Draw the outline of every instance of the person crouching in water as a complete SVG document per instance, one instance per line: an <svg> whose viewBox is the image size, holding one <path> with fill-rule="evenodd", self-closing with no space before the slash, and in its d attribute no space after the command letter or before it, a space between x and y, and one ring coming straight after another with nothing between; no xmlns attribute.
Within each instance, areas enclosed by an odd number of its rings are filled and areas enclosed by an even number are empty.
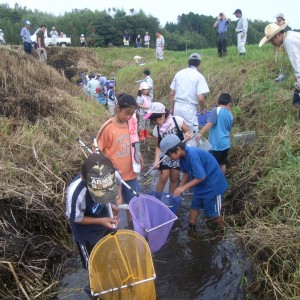
<svg viewBox="0 0 300 300"><path fill-rule="evenodd" d="M170 115L163 104L158 102L153 102L150 107L147 114L143 119L150 119L150 121L156 125L153 130L153 134L156 138L155 157L153 167L160 170L160 173L156 188L156 192L163 192L166 183L170 178L169 193L172 194L179 184L180 166L179 160L174 160L167 157L159 164L161 151L159 147L160 143L165 136L172 134L176 134L176 135L180 141L184 140L185 138L188 140L190 136L189 128L182 118L177 116L174 117Z"/></svg>
<svg viewBox="0 0 300 300"><path fill-rule="evenodd" d="M228 184L222 171L213 155L206 151L199 148L186 146L176 135L172 134L163 138L160 144L160 150L172 160L179 160L181 169L183 173L182 179L179 185L175 190L173 194L176 197L181 195L186 190L192 188L193 193L189 217L189 229L196 233L196 224L199 214L199 210L203 208L206 219L207 217L210 222L216 222L219 226L224 227L225 223L221 213L221 203L222 197L228 186Z"/></svg>
<svg viewBox="0 0 300 300"><path fill-rule="evenodd" d="M147 83L145 82L141 82L139 88L137 100L136 101L138 106L139 124L138 122L139 137L141 141L145 140L147 138L152 138L149 134L149 130L150 124L149 120L144 120L144 116L146 115L149 108L151 104L151 99L149 95L149 87Z"/></svg>

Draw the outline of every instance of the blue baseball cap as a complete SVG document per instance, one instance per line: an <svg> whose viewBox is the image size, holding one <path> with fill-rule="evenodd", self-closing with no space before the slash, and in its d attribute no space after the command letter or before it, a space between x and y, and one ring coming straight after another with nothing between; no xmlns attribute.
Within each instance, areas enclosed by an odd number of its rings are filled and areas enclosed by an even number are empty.
<svg viewBox="0 0 300 300"><path fill-rule="evenodd" d="M30 26L31 25L30 21L27 20L25 21L24 22L25 25L29 25Z"/></svg>
<svg viewBox="0 0 300 300"><path fill-rule="evenodd" d="M161 141L159 146L161 151L161 156L166 155L166 154L168 151L170 149L174 147L180 143L181 141L178 136L174 134L170 134L170 135L165 136Z"/></svg>

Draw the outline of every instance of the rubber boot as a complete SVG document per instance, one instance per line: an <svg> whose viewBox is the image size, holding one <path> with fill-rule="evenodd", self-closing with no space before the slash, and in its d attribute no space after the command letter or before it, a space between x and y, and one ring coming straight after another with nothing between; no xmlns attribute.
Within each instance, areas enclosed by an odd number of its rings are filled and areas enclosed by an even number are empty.
<svg viewBox="0 0 300 300"><path fill-rule="evenodd" d="M144 134L145 138L150 138L153 136L150 135L148 130L144 130Z"/></svg>
<svg viewBox="0 0 300 300"><path fill-rule="evenodd" d="M140 130L140 132L139 137L140 141L144 141L145 139L145 130Z"/></svg>

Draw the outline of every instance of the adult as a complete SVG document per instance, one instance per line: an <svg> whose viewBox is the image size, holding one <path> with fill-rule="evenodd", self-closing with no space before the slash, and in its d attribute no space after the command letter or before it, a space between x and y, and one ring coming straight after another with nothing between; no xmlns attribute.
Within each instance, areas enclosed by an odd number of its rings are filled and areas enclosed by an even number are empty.
<svg viewBox="0 0 300 300"><path fill-rule="evenodd" d="M300 33L295 31L290 31L284 32L285 27L286 29L287 24L280 26L276 24L272 23L273 24L268 24L265 28L265 37L259 42L259 47L263 46L265 43L270 42L273 46L278 47L283 46L289 58L294 70L294 74L296 79L294 95L293 100L293 105L299 107L300 105L300 95L299 97L300 91ZM298 120L300 120L300 107L298 113Z"/></svg>
<svg viewBox="0 0 300 300"><path fill-rule="evenodd" d="M201 62L201 58L200 54L196 53L192 53L189 57L188 63L188 67L178 72L175 76L170 86L171 90L170 99L170 113L175 116L179 116L183 118L190 129L191 132L198 129L198 119L197 117L198 107L200 107L199 111L203 114L205 113L205 102L206 96L209 91L208 85L205 78L198 70Z"/></svg>
<svg viewBox="0 0 300 300"><path fill-rule="evenodd" d="M277 26L282 26L286 23L285 20L284 15L283 13L279 13L276 15L276 19L275 24L279 25Z"/></svg>
<svg viewBox="0 0 300 300"><path fill-rule="evenodd" d="M246 52L245 46L247 37L248 26L248 22L246 18L242 15L242 11L240 9L236 9L234 13L233 14L239 19L237 25L236 29L237 35L237 43L238 51L239 55L244 55Z"/></svg>
<svg viewBox="0 0 300 300"><path fill-rule="evenodd" d="M144 37L144 43L145 47L149 48L150 42L150 37L147 31Z"/></svg>
<svg viewBox="0 0 300 300"><path fill-rule="evenodd" d="M100 83L99 80L96 79L94 74L92 74L90 75L90 79L87 83L85 89L86 89L86 93L95 99L97 99L98 95L96 89L100 87Z"/></svg>
<svg viewBox="0 0 300 300"><path fill-rule="evenodd" d="M147 84L149 88L149 95L151 99L151 103L152 102L154 101L153 84L153 80L150 75L150 71L149 69L145 69L144 72L145 78L144 80Z"/></svg>
<svg viewBox="0 0 300 300"><path fill-rule="evenodd" d="M136 47L139 49L143 48L141 47L142 39L140 34L138 34L136 38Z"/></svg>
<svg viewBox="0 0 300 300"><path fill-rule="evenodd" d="M165 44L165 42L164 38L160 32L156 32L156 57L158 61L159 61L163 60Z"/></svg>
<svg viewBox="0 0 300 300"><path fill-rule="evenodd" d="M41 27L37 33L36 32L37 40L37 49L40 61L44 62L47 60L47 56L45 43L45 39L46 25L41 25Z"/></svg>
<svg viewBox="0 0 300 300"><path fill-rule="evenodd" d="M4 34L1 28L0 30L0 45L5 45Z"/></svg>
<svg viewBox="0 0 300 300"><path fill-rule="evenodd" d="M129 45L130 40L130 36L128 32L126 31L128 30L125 30L123 36L123 42L125 47L128 47Z"/></svg>
<svg viewBox="0 0 300 300"><path fill-rule="evenodd" d="M56 45L56 40L58 36L58 33L55 27L52 27L52 30L50 32L51 41L52 45Z"/></svg>
<svg viewBox="0 0 300 300"><path fill-rule="evenodd" d="M85 45L85 38L84 34L81 34L80 37L80 43L81 47L84 47Z"/></svg>
<svg viewBox="0 0 300 300"><path fill-rule="evenodd" d="M23 42L24 52L28 54L31 54L32 52L32 47L31 34L29 29L31 24L28 20L24 22L24 26L21 31L20 34L21 37Z"/></svg>
<svg viewBox="0 0 300 300"><path fill-rule="evenodd" d="M226 56L227 54L227 29L230 22L230 19L225 16L223 12L221 12L218 17L213 26L215 29L216 27L217 35L217 41L218 55L219 57Z"/></svg>

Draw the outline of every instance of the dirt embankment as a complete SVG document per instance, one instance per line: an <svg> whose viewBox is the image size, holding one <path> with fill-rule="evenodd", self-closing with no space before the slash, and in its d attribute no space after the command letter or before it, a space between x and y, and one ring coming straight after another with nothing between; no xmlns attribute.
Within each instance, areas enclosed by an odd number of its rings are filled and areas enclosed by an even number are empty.
<svg viewBox="0 0 300 300"><path fill-rule="evenodd" d="M20 51L0 47L0 138L1 142L0 163L0 282L0 299L33 298L44 299L49 297L51 286L54 290L63 270L66 257L71 254L68 225L64 215L64 197L66 184L78 171L84 156L76 141L78 137L86 141L91 140L91 133L96 133L100 124L108 118L105 110L90 99L77 87L69 81L85 70L93 71L101 66L93 51L86 49L64 48L48 49L49 65L42 64L33 56L29 56ZM51 65L62 72L57 72Z"/></svg>

